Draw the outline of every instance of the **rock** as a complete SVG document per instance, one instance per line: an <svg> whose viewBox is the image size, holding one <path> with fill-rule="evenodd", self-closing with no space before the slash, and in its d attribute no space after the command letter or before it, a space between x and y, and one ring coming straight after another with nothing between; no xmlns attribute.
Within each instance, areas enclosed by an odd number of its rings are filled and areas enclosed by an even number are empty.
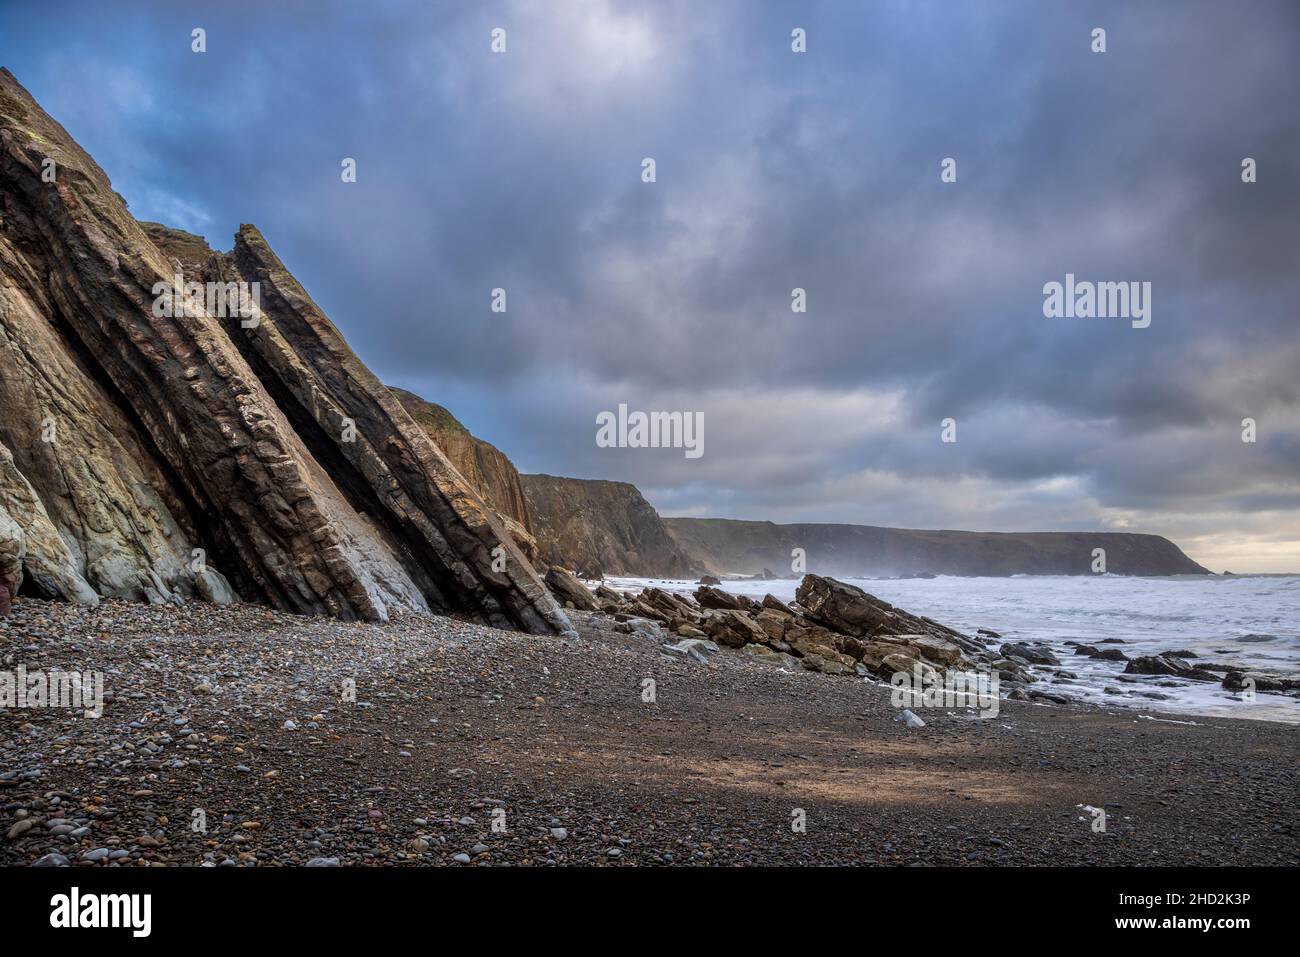
<svg viewBox="0 0 1300 957"><path fill-rule="evenodd" d="M307 861L305 867L336 867L340 866L339 858L335 857L316 857Z"/></svg>
<svg viewBox="0 0 1300 957"><path fill-rule="evenodd" d="M661 647L661 651L679 657L688 657L693 650L705 655L717 654L720 650L718 644L708 640L694 639L685 639L674 644L666 644Z"/></svg>
<svg viewBox="0 0 1300 957"><path fill-rule="evenodd" d="M928 636L942 639L971 654L984 654L982 645L974 640L927 618L918 617L896 608L858 588L830 578L810 574L804 576L796 592L797 603L810 620L843 635L863 639L891 636Z"/></svg>
<svg viewBox="0 0 1300 957"><path fill-rule="evenodd" d="M703 575L698 580L696 584L717 586L721 584L721 580L716 577L711 575Z"/></svg>
<svg viewBox="0 0 1300 957"><path fill-rule="evenodd" d="M562 827L551 827L549 830L550 835L557 840L565 840L568 836L568 832L566 828Z"/></svg>
<svg viewBox="0 0 1300 957"><path fill-rule="evenodd" d="M1128 656L1118 649L1107 649L1103 650L1097 650L1087 656L1098 660L1104 660L1120 662L1129 661Z"/></svg>
<svg viewBox="0 0 1300 957"><path fill-rule="evenodd" d="M35 820L31 818L25 818L19 820L8 829L6 836L8 840L12 841L17 839L30 830L35 826Z"/></svg>
<svg viewBox="0 0 1300 957"><path fill-rule="evenodd" d="M56 852L52 852L43 856L33 863L33 867L66 867L70 866L70 862L68 858L63 855Z"/></svg>
<svg viewBox="0 0 1300 957"><path fill-rule="evenodd" d="M739 649L749 643L765 643L769 640L766 632L751 618L746 613L735 610L723 610L715 613L703 621L703 629L712 639L720 644Z"/></svg>
<svg viewBox="0 0 1300 957"><path fill-rule="evenodd" d="M741 649L741 654L747 658L758 663L777 666L790 670L795 670L801 667L801 660L791 655L773 650L766 646L757 644L748 644Z"/></svg>
<svg viewBox="0 0 1300 957"><path fill-rule="evenodd" d="M783 613L784 614L793 617L795 613L787 604L769 593L763 597L761 604L763 608Z"/></svg>
<svg viewBox="0 0 1300 957"><path fill-rule="evenodd" d="M1016 642L1014 643L1004 643L999 650L1003 656L1021 658L1028 662L1035 664L1060 666L1061 662L1046 645L1040 642Z"/></svg>
<svg viewBox="0 0 1300 957"><path fill-rule="evenodd" d="M705 585L696 589L694 597L701 607L710 609L733 610L740 610L742 606L739 597L712 586Z"/></svg>
<svg viewBox="0 0 1300 957"><path fill-rule="evenodd" d="M108 858L110 853L109 849L105 847L100 847L83 853L80 857L82 861L94 863L102 861Z"/></svg>
<svg viewBox="0 0 1300 957"><path fill-rule="evenodd" d="M910 647L919 652L925 659L940 665L951 666L960 665L964 660L963 650L951 641L942 637L925 635L919 636L909 642Z"/></svg>
<svg viewBox="0 0 1300 957"><path fill-rule="evenodd" d="M463 864L467 864L471 863L471 859L469 855L465 853L458 853L453 855L452 860L457 863Z"/></svg>
<svg viewBox="0 0 1300 957"><path fill-rule="evenodd" d="M1220 685L1226 690L1241 691L1251 687L1256 691L1274 693L1286 693L1300 690L1300 678L1262 673L1234 670L1226 673ZM1247 685L1248 679L1254 685Z"/></svg>
<svg viewBox="0 0 1300 957"><path fill-rule="evenodd" d="M904 722L909 729L916 729L925 727L925 722L910 710L904 708L899 714L895 716L895 720Z"/></svg>
<svg viewBox="0 0 1300 957"><path fill-rule="evenodd" d="M589 611L598 610L598 605L592 593L571 573L558 565L552 565L545 576L545 582L560 603L569 602L576 608Z"/></svg>
<svg viewBox="0 0 1300 957"><path fill-rule="evenodd" d="M1218 676L1204 670L1193 667L1182 659L1167 655L1158 655L1154 656L1142 656L1131 659L1124 670L1124 674L1143 675L1171 675L1191 680L1220 682Z"/></svg>
<svg viewBox="0 0 1300 957"><path fill-rule="evenodd" d="M1069 699L1063 696L1050 693L1034 689L1030 689L1027 693L1029 698L1035 700L1042 700L1061 705L1065 705L1069 703Z"/></svg>
<svg viewBox="0 0 1300 957"><path fill-rule="evenodd" d="M794 621L793 615L785 613L773 609L765 608L754 618L755 622L766 634L771 641L782 641L785 636L787 629Z"/></svg>

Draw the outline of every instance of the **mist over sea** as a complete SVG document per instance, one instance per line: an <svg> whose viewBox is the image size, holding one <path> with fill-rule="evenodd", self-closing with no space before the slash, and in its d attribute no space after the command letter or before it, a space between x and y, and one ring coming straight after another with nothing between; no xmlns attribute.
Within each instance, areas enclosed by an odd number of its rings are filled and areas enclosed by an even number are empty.
<svg viewBox="0 0 1300 957"><path fill-rule="evenodd" d="M1239 665L1245 670L1292 675L1300 673L1300 576L1181 576L1150 578L1103 575L1099 576L1018 576L1009 578L843 579L913 614L927 616L973 636L980 627L999 633L1004 641L1029 640L1046 642L1060 659L1062 668L1078 676L1057 684L1041 670L1038 687L1077 699L1149 713L1166 712L1300 723L1300 700L1277 694L1258 693L1253 704L1215 684L1151 676L1122 676L1125 664L1079 657L1067 640L1096 646L1105 639L1120 639L1118 647L1129 657L1188 650L1198 656L1188 660ZM724 581L722 589L759 598L768 592L785 601L793 601L798 579L763 581ZM612 577L606 583L619 590L651 585L688 594L697 587L694 582Z"/></svg>

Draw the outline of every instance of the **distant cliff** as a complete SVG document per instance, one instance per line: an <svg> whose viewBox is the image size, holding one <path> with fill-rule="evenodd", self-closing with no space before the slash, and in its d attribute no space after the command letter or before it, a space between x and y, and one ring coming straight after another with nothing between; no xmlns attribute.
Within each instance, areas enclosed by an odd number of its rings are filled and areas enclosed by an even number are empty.
<svg viewBox="0 0 1300 957"><path fill-rule="evenodd" d="M1103 532L1054 532L1008 533L903 529L837 524L791 524L717 519L665 518L662 523L686 554L718 574L759 574L766 568L783 577L790 576L792 549L804 548L808 573L838 576L933 574L976 576L1006 576L1018 574L1092 574L1093 548L1104 548L1107 573L1134 575L1209 574L1169 540L1156 535Z"/></svg>
<svg viewBox="0 0 1300 957"><path fill-rule="evenodd" d="M667 531L660 516L633 485L627 483L524 474L522 478L535 533L542 546L544 560L566 564L580 571L600 571L605 574L665 577L691 577L698 573L697 564L685 555Z"/></svg>

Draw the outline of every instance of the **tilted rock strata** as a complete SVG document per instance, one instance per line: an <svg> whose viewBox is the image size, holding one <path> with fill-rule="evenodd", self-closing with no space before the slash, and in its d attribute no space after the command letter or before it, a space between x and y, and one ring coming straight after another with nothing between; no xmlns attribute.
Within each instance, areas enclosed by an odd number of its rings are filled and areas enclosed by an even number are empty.
<svg viewBox="0 0 1300 957"><path fill-rule="evenodd" d="M493 445L475 436L444 407L427 401L409 391L390 387L391 391L410 415L424 430L475 491L501 515L511 519L528 532L532 531L530 516L520 475L508 457Z"/></svg>
<svg viewBox="0 0 1300 957"><path fill-rule="evenodd" d="M30 405L0 433L71 553L78 572L98 591L152 585L163 600L200 588L183 562L196 542L244 595L293 611L383 619L391 607L462 611L489 622L541 632L570 631L563 614L498 522L400 405L364 367L251 226L241 229L234 252L185 270L187 280L210 268L223 279L261 282L262 321L246 330L237 315L219 320L202 309L157 315L157 291L171 287L178 269L127 211L102 171L6 72L0 70L0 246L5 344L0 374ZM82 540L66 530L69 509L79 514L99 555L75 554ZM56 426L54 449L33 446L33 420ZM88 455L86 472L54 482L68 460ZM56 161L56 181L42 181L47 158ZM24 567L33 569L33 540L26 536ZM347 440L344 418L356 427Z"/></svg>

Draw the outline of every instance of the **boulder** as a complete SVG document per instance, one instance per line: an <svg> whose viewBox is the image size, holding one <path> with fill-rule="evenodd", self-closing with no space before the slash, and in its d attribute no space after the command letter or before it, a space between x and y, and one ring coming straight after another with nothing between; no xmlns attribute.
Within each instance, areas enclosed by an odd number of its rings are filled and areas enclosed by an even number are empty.
<svg viewBox="0 0 1300 957"><path fill-rule="evenodd" d="M740 648L749 643L765 644L769 640L765 631L751 618L746 613L733 610L722 610L711 615L702 622L703 630L716 641L729 647Z"/></svg>
<svg viewBox="0 0 1300 957"><path fill-rule="evenodd" d="M796 670L801 667L801 660L789 654L773 650L767 646L756 644L748 644L741 649L741 654L747 658L758 663L772 665L789 670Z"/></svg>
<svg viewBox="0 0 1300 957"><path fill-rule="evenodd" d="M769 593L765 595L761 602L763 608L781 612L793 617L795 613L787 604Z"/></svg>
<svg viewBox="0 0 1300 957"><path fill-rule="evenodd" d="M1300 678L1295 677L1234 670L1225 674L1221 684L1225 690L1239 691L1252 687L1254 691L1276 693L1291 693L1300 690Z"/></svg>
<svg viewBox="0 0 1300 957"><path fill-rule="evenodd" d="M908 644L915 649L927 660L946 666L955 666L964 663L964 655L962 649L950 640L937 636L924 635L917 636Z"/></svg>
<svg viewBox="0 0 1300 957"><path fill-rule="evenodd" d="M896 622L893 607L855 587L833 579L809 574L804 577L795 593L799 604L809 618L841 633L860 637L873 635L885 630L905 630L890 627Z"/></svg>
<svg viewBox="0 0 1300 957"><path fill-rule="evenodd" d="M929 618L911 615L855 587L831 578L809 574L804 577L796 592L797 603L808 619L842 634L859 638L877 638L882 635L926 635L944 638L969 654L984 654L983 646L978 642Z"/></svg>
<svg viewBox="0 0 1300 957"><path fill-rule="evenodd" d="M545 582L551 592L561 604L568 603L575 608L588 611L594 611L599 607L592 593L572 573L555 564L546 573Z"/></svg>
<svg viewBox="0 0 1300 957"><path fill-rule="evenodd" d="M1191 680L1219 682L1219 677L1208 671L1191 666L1183 659L1167 655L1157 655L1153 656L1142 656L1131 659L1124 670L1124 674L1143 675L1170 675Z"/></svg>
<svg viewBox="0 0 1300 957"><path fill-rule="evenodd" d="M772 641L779 641L784 640L786 629L794 621L793 616L776 611L772 609L764 608L755 618L756 623L764 630Z"/></svg>
<svg viewBox="0 0 1300 957"><path fill-rule="evenodd" d="M697 584L706 585L716 586L721 584L720 578L710 575L704 575L699 578Z"/></svg>
<svg viewBox="0 0 1300 957"><path fill-rule="evenodd" d="M1040 642L1016 642L1014 643L1005 643L1000 647L1000 652L1003 656L1019 658L1033 664L1060 666L1061 662L1046 645Z"/></svg>
<svg viewBox="0 0 1300 957"><path fill-rule="evenodd" d="M694 596L699 605L703 608L741 610L742 604L736 596L713 586L702 585L695 591Z"/></svg>
<svg viewBox="0 0 1300 957"><path fill-rule="evenodd" d="M697 639L685 639L678 642L661 646L661 651L679 657L689 657L692 650L704 655L710 655L717 654L720 650L719 646L712 641Z"/></svg>
<svg viewBox="0 0 1300 957"><path fill-rule="evenodd" d="M826 674L838 675L854 673L851 664L845 664L839 660L828 658L815 654L809 654L800 659L800 664L807 670L815 671Z"/></svg>

